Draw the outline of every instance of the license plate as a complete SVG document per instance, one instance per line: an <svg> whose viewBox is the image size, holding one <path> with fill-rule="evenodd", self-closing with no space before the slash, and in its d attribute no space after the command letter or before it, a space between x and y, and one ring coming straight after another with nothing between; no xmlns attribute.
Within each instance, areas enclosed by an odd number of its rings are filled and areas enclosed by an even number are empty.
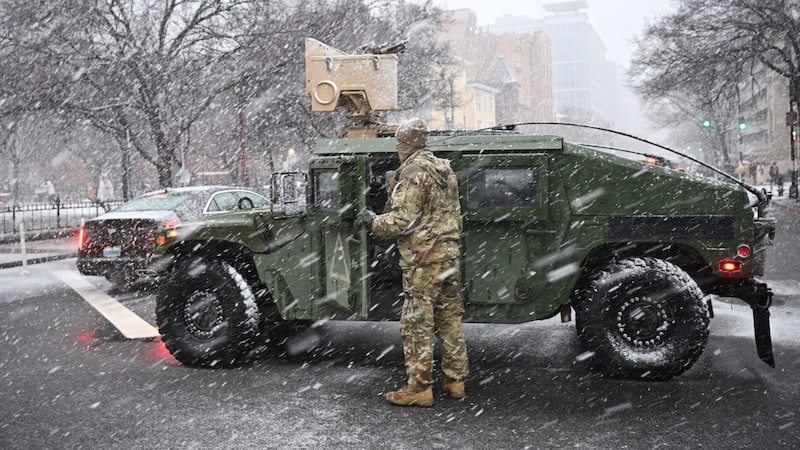
<svg viewBox="0 0 800 450"><path fill-rule="evenodd" d="M107 247L103 249L103 254L105 258L117 258L121 256L121 248L117 247Z"/></svg>

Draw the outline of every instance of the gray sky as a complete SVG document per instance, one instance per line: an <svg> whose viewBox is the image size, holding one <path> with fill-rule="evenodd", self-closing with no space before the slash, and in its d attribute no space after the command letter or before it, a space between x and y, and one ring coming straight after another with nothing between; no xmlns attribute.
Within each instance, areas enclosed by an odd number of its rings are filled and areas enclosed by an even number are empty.
<svg viewBox="0 0 800 450"><path fill-rule="evenodd" d="M632 37L641 32L646 20L654 21L653 19L673 9L673 0L585 0L590 7L583 10L605 44L608 48L607 58L628 67L633 50ZM560 0L435 0L438 6L448 9L468 8L476 13L479 26L492 24L496 18L505 15L527 15L534 18L539 18L545 15L542 4L555 3Z"/></svg>

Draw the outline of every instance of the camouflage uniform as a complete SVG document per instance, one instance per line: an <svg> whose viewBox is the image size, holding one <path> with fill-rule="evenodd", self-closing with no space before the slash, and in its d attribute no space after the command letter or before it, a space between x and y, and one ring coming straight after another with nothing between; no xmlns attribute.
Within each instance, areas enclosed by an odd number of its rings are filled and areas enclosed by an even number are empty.
<svg viewBox="0 0 800 450"><path fill-rule="evenodd" d="M447 378L460 381L468 375L467 352L461 325L464 308L460 293L459 240L462 224L457 181L448 161L436 157L425 148L413 148L398 170L397 182L391 197L392 208L389 212L375 217L371 224L372 231L378 236L396 236L401 257L400 264L403 270L404 302L400 322L408 384L416 392L432 386L433 346L433 335L438 332L443 354L442 369Z"/></svg>

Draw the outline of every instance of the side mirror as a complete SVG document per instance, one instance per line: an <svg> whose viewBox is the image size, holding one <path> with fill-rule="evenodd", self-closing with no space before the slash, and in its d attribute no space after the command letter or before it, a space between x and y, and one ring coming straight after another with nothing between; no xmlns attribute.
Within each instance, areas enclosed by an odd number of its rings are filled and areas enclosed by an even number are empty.
<svg viewBox="0 0 800 450"><path fill-rule="evenodd" d="M305 207L306 198L307 176L305 172L279 172L273 174L271 183L272 203L272 209L273 215L280 216L294 216L302 214Z"/></svg>

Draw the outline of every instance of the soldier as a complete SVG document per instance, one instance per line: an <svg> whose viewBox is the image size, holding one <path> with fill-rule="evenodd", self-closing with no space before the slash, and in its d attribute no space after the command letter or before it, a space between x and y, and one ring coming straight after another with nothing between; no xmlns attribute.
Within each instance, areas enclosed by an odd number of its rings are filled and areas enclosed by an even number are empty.
<svg viewBox="0 0 800 450"><path fill-rule="evenodd" d="M400 125L396 133L396 147L401 163L396 175L397 182L392 192L390 211L377 216L370 210L358 212L357 220L378 236L392 236L397 238L401 261L404 301L400 322L400 327L408 383L403 389L386 393L386 400L395 405L433 406L434 402L432 391L433 345L434 334L438 333L442 351L443 389L454 398L465 397L464 380L468 374L467 351L461 325L464 308L460 292L459 244L462 222L457 181L448 161L435 157L426 147L428 131L421 119L411 119Z"/></svg>

